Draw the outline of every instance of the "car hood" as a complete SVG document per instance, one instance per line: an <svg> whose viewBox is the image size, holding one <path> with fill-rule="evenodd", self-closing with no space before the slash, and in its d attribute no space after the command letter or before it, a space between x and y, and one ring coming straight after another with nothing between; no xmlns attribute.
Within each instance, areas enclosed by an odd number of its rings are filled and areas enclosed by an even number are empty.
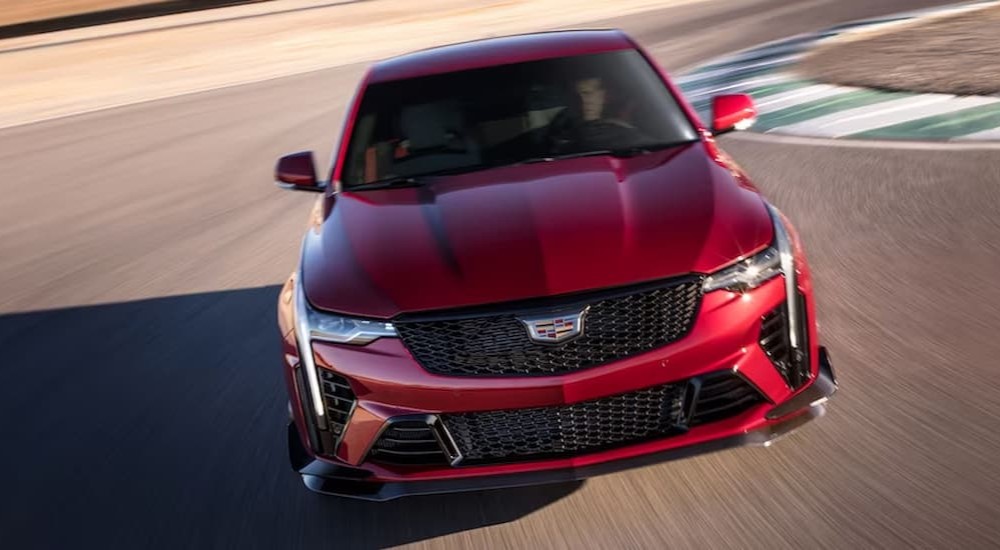
<svg viewBox="0 0 1000 550"><path fill-rule="evenodd" d="M341 193L328 200L325 218L305 239L302 275L308 300L317 308L358 316L388 318L402 313L463 307L625 285L690 273L708 273L770 244L773 228L762 198L739 175L712 159L701 142L631 158L590 157L508 167L434 179L419 187Z"/></svg>

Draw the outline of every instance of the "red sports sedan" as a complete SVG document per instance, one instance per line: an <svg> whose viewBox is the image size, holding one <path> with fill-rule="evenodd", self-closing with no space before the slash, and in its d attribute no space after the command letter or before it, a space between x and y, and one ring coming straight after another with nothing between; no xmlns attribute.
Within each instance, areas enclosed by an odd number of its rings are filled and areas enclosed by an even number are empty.
<svg viewBox="0 0 1000 550"><path fill-rule="evenodd" d="M320 192L302 247L301 263L281 292L278 310L290 404L289 448L292 465L314 492L377 500L413 495L572 480L735 445L767 443L823 413L824 402L837 388L827 352L819 343L810 271L796 232L715 142L714 136L751 125L756 114L748 95L716 96L711 126L706 128L666 75L634 41L620 31L555 32L496 38L421 51L376 63L365 76L350 107L330 179L318 179L310 152L281 158L275 175L282 188Z"/></svg>

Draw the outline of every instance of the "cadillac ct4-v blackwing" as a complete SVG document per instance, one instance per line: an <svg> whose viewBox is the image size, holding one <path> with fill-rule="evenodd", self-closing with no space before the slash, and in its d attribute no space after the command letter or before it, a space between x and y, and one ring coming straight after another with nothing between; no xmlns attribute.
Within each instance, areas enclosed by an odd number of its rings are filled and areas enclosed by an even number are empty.
<svg viewBox="0 0 1000 550"><path fill-rule="evenodd" d="M275 177L282 188L320 192L303 241L300 264L280 292L278 312L290 406L288 438L292 467L313 491L376 500L419 494L572 480L735 445L767 443L821 414L836 385L827 352L819 343L810 271L797 233L714 141L718 134L752 125L756 112L748 95L713 97L710 126L705 126L668 77L631 38L617 30L554 32L489 39L426 50L378 62L369 69L349 107L330 178L318 178L311 153L290 154L279 161Z"/></svg>

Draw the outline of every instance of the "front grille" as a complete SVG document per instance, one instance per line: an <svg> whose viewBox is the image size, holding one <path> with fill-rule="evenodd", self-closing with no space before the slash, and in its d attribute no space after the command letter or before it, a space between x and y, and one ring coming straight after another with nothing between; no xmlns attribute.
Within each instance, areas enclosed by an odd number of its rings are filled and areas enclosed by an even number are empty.
<svg viewBox="0 0 1000 550"><path fill-rule="evenodd" d="M327 421L335 442L339 440L347 423L356 398L346 379L326 369L319 369L321 376L322 395L327 413Z"/></svg>
<svg viewBox="0 0 1000 550"><path fill-rule="evenodd" d="M726 372L686 382L664 385L610 397L564 406L453 414L446 414L441 417L463 457L462 464L478 464L571 456L637 443L683 433L690 425L701 424L734 416L763 401L759 392L738 376Z"/></svg>
<svg viewBox="0 0 1000 550"><path fill-rule="evenodd" d="M665 282L658 286L611 297L596 296L590 301L576 297L571 304L548 304L545 308L553 310L576 307L578 311L590 305L583 322L583 335L561 344L543 344L530 339L525 326L515 313L497 314L438 320L398 321L394 324L405 346L425 369L435 374L477 376L530 375L553 375L596 366L648 351L675 341L687 334L693 326L701 296L702 281L699 276ZM538 313L525 309L520 314Z"/></svg>
<svg viewBox="0 0 1000 550"><path fill-rule="evenodd" d="M427 422L422 420L405 420L394 422L382 432L371 450L371 458L377 461L394 464L415 465L446 464L447 459L431 429Z"/></svg>
<svg viewBox="0 0 1000 550"><path fill-rule="evenodd" d="M796 389L802 386L810 377L808 355L801 351L794 353L791 347L789 337L790 328L786 303L782 305L767 314L763 317L759 341L761 347L773 363L775 367L791 388ZM805 299L799 294L799 310L803 319L799 321L801 326L795 328L798 332L801 350L808 350L807 332L803 330L805 313Z"/></svg>

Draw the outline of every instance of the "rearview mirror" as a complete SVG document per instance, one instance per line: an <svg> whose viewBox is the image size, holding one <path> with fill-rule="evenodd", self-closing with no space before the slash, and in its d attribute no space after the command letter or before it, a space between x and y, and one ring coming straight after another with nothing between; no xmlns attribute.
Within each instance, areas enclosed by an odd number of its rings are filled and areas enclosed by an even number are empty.
<svg viewBox="0 0 1000 550"><path fill-rule="evenodd" d="M748 129L756 121L757 111L752 99L748 94L727 94L714 97L712 105L712 132L717 136L731 131Z"/></svg>
<svg viewBox="0 0 1000 550"><path fill-rule="evenodd" d="M317 180L315 166L312 152L300 152L284 156L279 159L275 171L275 184L284 189L321 192L325 186Z"/></svg>

